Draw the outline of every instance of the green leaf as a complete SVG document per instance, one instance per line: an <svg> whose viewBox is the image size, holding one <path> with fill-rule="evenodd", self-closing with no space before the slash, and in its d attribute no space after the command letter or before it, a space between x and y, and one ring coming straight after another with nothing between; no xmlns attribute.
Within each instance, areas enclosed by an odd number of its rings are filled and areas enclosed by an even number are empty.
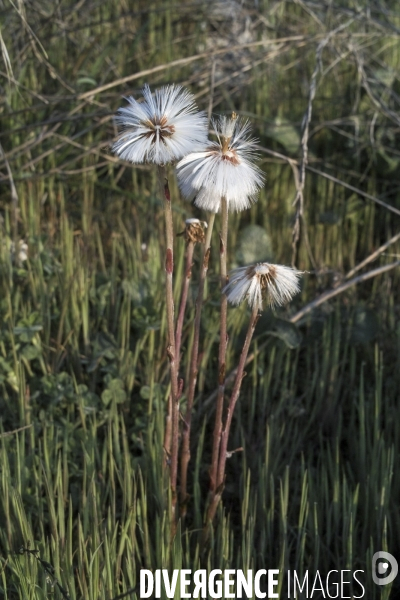
<svg viewBox="0 0 400 600"><path fill-rule="evenodd" d="M112 399L118 404L125 402L127 398L127 395L124 389L124 385L121 379L116 378L109 381L108 382L106 391L104 390L101 397L104 404L108 405Z"/></svg>
<svg viewBox="0 0 400 600"><path fill-rule="evenodd" d="M299 130L294 127L288 122L283 121L277 117L274 124L267 128L266 133L267 136L275 140L283 146L287 152L292 153L296 153L300 145L300 134Z"/></svg>
<svg viewBox="0 0 400 600"><path fill-rule="evenodd" d="M165 386L157 383L153 385L153 398L156 399L162 399L165 394ZM140 395L142 399L147 400L150 398L151 393L151 389L149 385L145 385L141 387L140 391Z"/></svg>
<svg viewBox="0 0 400 600"><path fill-rule="evenodd" d="M26 345L22 350L21 355L30 361L36 358L40 355L40 349L32 345Z"/></svg>
<svg viewBox="0 0 400 600"><path fill-rule="evenodd" d="M98 85L97 84L95 80L93 78L89 77L81 77L77 80L77 84L79 85L88 84L94 87Z"/></svg>
<svg viewBox="0 0 400 600"><path fill-rule="evenodd" d="M293 349L298 348L302 341L302 336L296 325L290 322L283 319L276 319L274 323L274 328L266 333L281 339L285 343L288 348Z"/></svg>
<svg viewBox="0 0 400 600"><path fill-rule="evenodd" d="M270 238L266 230L262 227L258 225L248 225L241 231L238 242L238 247L236 253L236 259L239 265L244 265L257 262L266 262L271 261L273 253L272 252L272 246Z"/></svg>
<svg viewBox="0 0 400 600"><path fill-rule="evenodd" d="M19 320L16 327L14 327L13 332L15 336L19 336L21 342L30 342L38 332L43 330L43 327L40 323L40 317L39 313L34 311L27 317Z"/></svg>
<svg viewBox="0 0 400 600"><path fill-rule="evenodd" d="M111 401L113 397L112 392L109 390L104 390L102 393L101 398L104 405L107 406Z"/></svg>
<svg viewBox="0 0 400 600"><path fill-rule="evenodd" d="M142 399L147 400L150 398L150 394L151 390L150 386L146 385L144 386L142 386L140 390L140 395Z"/></svg>

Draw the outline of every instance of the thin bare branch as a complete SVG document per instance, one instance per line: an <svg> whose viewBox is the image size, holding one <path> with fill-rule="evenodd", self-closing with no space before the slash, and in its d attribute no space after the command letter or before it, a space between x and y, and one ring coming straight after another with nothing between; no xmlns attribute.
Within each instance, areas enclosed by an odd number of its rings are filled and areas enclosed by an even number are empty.
<svg viewBox="0 0 400 600"><path fill-rule="evenodd" d="M316 263L312 253L308 238L307 225L304 219L304 192L306 169L308 162L308 150L309 128L312 116L312 109L317 87L317 77L321 70L322 56L323 51L333 37L348 27L355 20L352 18L333 30L324 38L319 43L316 50L316 64L310 81L308 103L307 108L302 121L302 130L301 147L302 155L299 168L299 176L295 178L296 186L296 195L293 204L296 208L295 221L292 236L292 266L295 266L300 236L300 231L301 225L303 226L304 238L310 260L314 268L316 268Z"/></svg>
<svg viewBox="0 0 400 600"><path fill-rule="evenodd" d="M309 313L315 308L321 305L327 301L339 295L353 286L380 275L393 269L400 266L400 260L383 266L356 277L334 289L328 290L306 305L288 319L289 322L296 323ZM259 345L256 351L248 355L246 362L246 366L251 363L260 352L266 347L268 340ZM205 410L214 402L217 396L217 391L213 391L204 402L201 409ZM226 384L231 383L235 378L238 369L233 369L226 377Z"/></svg>
<svg viewBox="0 0 400 600"><path fill-rule="evenodd" d="M346 274L345 278L346 280L352 278L355 274L357 272L370 263L377 259L389 246L393 244L400 239L400 232L387 241L355 267Z"/></svg>
<svg viewBox="0 0 400 600"><path fill-rule="evenodd" d="M78 96L78 100L85 99L113 88L128 83L155 73L164 71L164 70L180 66L187 65L201 59L222 54L230 53L236 50L261 46L275 45L281 43L300 41L307 40L306 36L298 35L300 36L292 36L281 38L259 41L245 44L241 44L224 48L201 53L184 58L179 59L148 69L143 70L139 72L113 81L83 93ZM312 38L307 39L311 42Z"/></svg>
<svg viewBox="0 0 400 600"><path fill-rule="evenodd" d="M24 426L11 431L0 433L0 438L4 438L9 437L15 434L28 429L32 427L32 423L28 425Z"/></svg>
<svg viewBox="0 0 400 600"><path fill-rule="evenodd" d="M307 170L332 181L352 191L365 198L370 200L383 207L389 211L400 216L400 210L395 207L388 204L376 197L340 179L322 171L307 164L306 168ZM293 165L298 166L300 162L283 154L271 150L261 146L258 146L259 150L264 153L268 154L286 162L290 165L293 171Z"/></svg>
<svg viewBox="0 0 400 600"><path fill-rule="evenodd" d="M306 315L312 311L312 310L325 302L342 293L351 287L372 278L382 274L399 266L400 266L400 260L393 263L387 264L368 272L358 276L341 285L334 289L328 290L309 303L289 319L290 322L295 323L302 319Z"/></svg>

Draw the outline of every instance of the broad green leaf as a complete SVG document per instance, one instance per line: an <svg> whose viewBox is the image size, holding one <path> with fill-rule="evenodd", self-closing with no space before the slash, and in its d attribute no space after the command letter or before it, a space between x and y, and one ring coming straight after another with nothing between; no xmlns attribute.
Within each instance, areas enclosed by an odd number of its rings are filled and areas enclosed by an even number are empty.
<svg viewBox="0 0 400 600"><path fill-rule="evenodd" d="M236 260L240 266L258 262L267 262L272 260L272 246L270 238L266 230L262 227L258 225L248 225L240 233L236 255Z"/></svg>
<svg viewBox="0 0 400 600"><path fill-rule="evenodd" d="M283 121L277 117L274 124L268 127L265 134L270 138L274 139L284 147L286 151L292 154L296 152L300 146L300 131L294 127L291 123Z"/></svg>
<svg viewBox="0 0 400 600"><path fill-rule="evenodd" d="M280 339L285 343L288 348L293 349L297 348L301 344L302 336L296 325L290 322L283 319L276 319L272 330L268 331L269 334L276 337Z"/></svg>

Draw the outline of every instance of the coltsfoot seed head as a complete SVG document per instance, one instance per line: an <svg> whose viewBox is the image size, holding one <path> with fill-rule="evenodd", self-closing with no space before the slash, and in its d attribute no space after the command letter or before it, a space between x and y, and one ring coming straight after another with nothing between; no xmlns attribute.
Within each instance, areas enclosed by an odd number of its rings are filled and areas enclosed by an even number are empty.
<svg viewBox="0 0 400 600"><path fill-rule="evenodd" d="M212 121L218 141L209 141L207 148L201 151L193 152L181 160L177 166L178 181L183 195L190 200L194 200L194 204L200 208L215 213L221 212L221 198L225 196L229 211L241 211L250 207L257 199L257 195L264 182L264 176L260 169L253 163L256 158L256 141L250 137L250 126L248 121L241 121L234 112L230 118L223 116L217 121Z"/></svg>
<svg viewBox="0 0 400 600"><path fill-rule="evenodd" d="M143 89L143 101L139 102L132 97L127 98L129 106L120 108L116 117L116 121L121 128L120 136L114 144L112 149L119 157L132 163L139 163L150 162L162 165L178 160L190 152L203 149L207 143L207 118L205 113L198 111L193 95L188 91L177 85L168 85L157 90L152 94L149 86L145 85Z"/></svg>
<svg viewBox="0 0 400 600"><path fill-rule="evenodd" d="M264 297L268 305L272 307L282 305L290 301L294 295L300 291L299 280L302 272L294 268L281 265L275 265L268 263L259 263L254 265L237 268L232 271L229 276L229 282L223 291L226 295L229 302L234 305L239 305L243 300L247 299L249 306L254 309L262 310L263 302Z"/></svg>
<svg viewBox="0 0 400 600"><path fill-rule="evenodd" d="M185 221L185 238L187 242L191 241L195 243L204 243L205 239L205 233L204 229L208 227L207 223L196 218L190 218Z"/></svg>

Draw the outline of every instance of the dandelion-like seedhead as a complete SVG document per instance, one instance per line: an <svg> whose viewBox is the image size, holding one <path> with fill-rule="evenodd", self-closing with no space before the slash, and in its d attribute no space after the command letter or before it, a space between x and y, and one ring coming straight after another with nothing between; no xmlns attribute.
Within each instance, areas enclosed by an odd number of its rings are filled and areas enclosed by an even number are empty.
<svg viewBox="0 0 400 600"><path fill-rule="evenodd" d="M207 145L207 119L205 113L198 111L192 94L180 86L174 85L168 85L157 90L152 94L147 84L143 89L143 102L138 102L132 97L127 98L129 106L118 109L116 121L121 128L121 134L113 146L113 151L124 160L134 163L152 162L161 165L178 160L193 150L202 149Z"/></svg>
<svg viewBox="0 0 400 600"><path fill-rule="evenodd" d="M196 242L203 243L205 239L205 232L204 230L208 228L208 224L204 221L200 221L199 219L195 218L190 218L185 221L185 231L184 233L186 241L189 242L190 241L196 243Z"/></svg>
<svg viewBox="0 0 400 600"><path fill-rule="evenodd" d="M230 281L225 287L223 291L226 295L229 302L234 305L238 305L246 298L249 305L252 309L262 310L263 298L265 298L270 307L282 305L290 301L294 295L300 291L299 280L302 272L290 267L265 263L258 263L260 264L237 268L230 273Z"/></svg>
<svg viewBox="0 0 400 600"><path fill-rule="evenodd" d="M213 125L218 141L209 141L207 148L201 151L193 152L181 160L177 166L178 181L183 195L190 200L194 200L195 206L214 213L220 212L222 196L226 198L229 211L241 211L250 207L257 199L257 195L264 182L264 177L261 171L253 162L257 157L255 150L256 140L250 137L250 126L248 121L241 121L234 113L231 118L221 116L217 122L213 121Z"/></svg>

